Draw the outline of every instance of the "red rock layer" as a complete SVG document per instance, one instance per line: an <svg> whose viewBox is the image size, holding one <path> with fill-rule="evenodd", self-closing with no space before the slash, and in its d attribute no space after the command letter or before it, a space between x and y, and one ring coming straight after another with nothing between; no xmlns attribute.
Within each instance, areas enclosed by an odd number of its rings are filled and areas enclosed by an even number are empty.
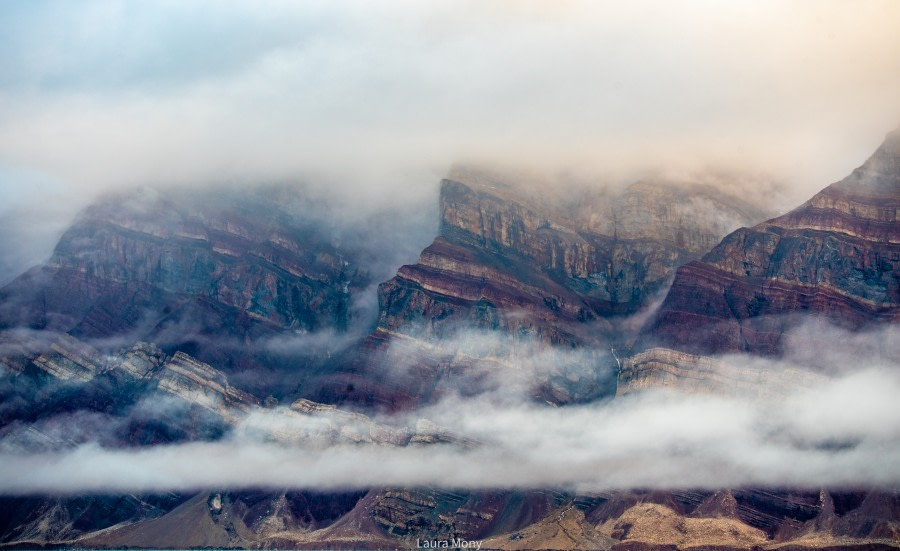
<svg viewBox="0 0 900 551"><path fill-rule="evenodd" d="M394 331L423 330L441 336L441 329L461 323L533 335L555 344L575 344L613 329L607 318L634 313L668 283L676 267L700 254L730 229L759 215L758 211L705 189L680 190L657 184L637 183L621 194L585 193L580 203L568 207L544 194L537 198L522 190L469 177L469 183L445 179L441 192L441 236L423 252L417 264L400 268L397 277L380 286L380 327ZM590 332L583 331L584 322L594 322Z"/></svg>
<svg viewBox="0 0 900 551"><path fill-rule="evenodd" d="M614 392L616 359L608 353L609 343L620 339L620 320L642 308L669 282L677 266L699 255L730 229L762 215L752 208L707 188L676 189L662 184L636 183L621 193L579 192L582 200L565 203L561 198L574 192L507 184L471 174L457 173L442 182L440 236L421 253L418 263L401 267L396 276L378 287L379 313L377 328L354 357L339 372L327 374L308 396L319 401L348 400L398 409L436 398L443 392L477 392L482 379L465 375L472 365L494 365L503 351L467 350L466 331L498 339L525 339L566 351L582 345L604 352L602 358L591 356L575 372L555 373L551 365L538 374L534 395L555 403L589 399Z"/></svg>
<svg viewBox="0 0 900 551"><path fill-rule="evenodd" d="M783 350L785 332L809 314L853 330L874 322L895 322L900 319L900 224L896 215L900 204L900 131L892 133L869 160L844 180L833 184L790 213L748 229L743 228L731 234L700 261L691 262L680 268L668 295L655 318L643 330L637 350L658 346L699 354L738 352L778 356Z"/></svg>

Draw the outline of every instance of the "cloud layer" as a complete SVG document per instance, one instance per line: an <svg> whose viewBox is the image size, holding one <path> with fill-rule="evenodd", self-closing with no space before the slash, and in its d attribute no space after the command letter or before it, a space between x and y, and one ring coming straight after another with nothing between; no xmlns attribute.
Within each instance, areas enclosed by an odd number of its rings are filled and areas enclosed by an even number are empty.
<svg viewBox="0 0 900 551"><path fill-rule="evenodd" d="M9 435L17 431L33 439L26 426L8 429L0 454L0 494L107 492L142 492L195 488L291 487L328 490L398 485L473 488L525 488L556 487L587 491L642 487L657 488L787 487L893 487L900 484L900 411L895 404L900 387L897 329L850 336L831 329L832 346L817 346L816 377L804 379L803 386L789 384L750 396L738 390L732 395L687 395L675 393L644 393L599 403L556 408L535 404L523 389L490 386L477 397L449 397L438 404L412 412L376 418L378 423L412 435L425 419L450 435L447 443L399 446L396 435L384 443L334 437L334 432L367 434L371 421L348 414L331 419L329 411L300 415L280 409L253 411L222 440L122 449L89 437L113 432L122 421L83 411L42 422L39 432L70 435L66 447L30 453ZM803 368L802 354L791 353L784 362L732 356L722 360L752 369L779 371ZM128 416L166 416L144 400ZM498 381L510 368L499 368ZM179 413L178 403L165 406Z"/></svg>
<svg viewBox="0 0 900 551"><path fill-rule="evenodd" d="M302 173L345 183L367 201L388 191L412 194L454 161L473 157L578 170L582 165L606 174L657 167L696 169L708 164L798 178L806 185L821 187L859 163L886 131L900 122L900 41L893 26L900 9L892 2L740 3L566 2L550 7L535 3L428 2L385 1L360 5L341 2L271 3L253 8L238 2L137 4L114 2L80 6L59 2L5 4L0 95L5 114L0 123L0 157L5 165L39 171L68 184L87 187L131 183L295 178Z"/></svg>
<svg viewBox="0 0 900 551"><path fill-rule="evenodd" d="M900 385L897 374L868 369L816 389L799 392L776 404L712 397L646 397L603 406L586 406L553 410L530 408L494 408L484 403L444 404L448 408L456 406L456 415L448 421L483 443L473 448L445 444L403 447L371 444L289 445L242 439L122 450L85 444L70 451L28 455L0 454L3 475L0 493L144 492L207 487L277 487L339 489L397 485L472 488L517 488L562 487L584 491L642 487L665 488L715 488L753 485L803 487L890 487L900 483L900 420L893 402Z"/></svg>

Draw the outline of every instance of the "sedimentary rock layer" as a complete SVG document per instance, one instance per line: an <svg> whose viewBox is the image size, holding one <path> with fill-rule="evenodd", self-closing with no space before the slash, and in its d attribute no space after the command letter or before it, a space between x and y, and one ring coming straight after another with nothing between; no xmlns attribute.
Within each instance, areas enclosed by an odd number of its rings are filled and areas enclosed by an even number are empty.
<svg viewBox="0 0 900 551"><path fill-rule="evenodd" d="M283 369L284 358L264 347L268 339L321 330L341 333L352 319L351 301L354 293L369 283L353 246L342 246L321 219L326 216L307 201L302 189L290 187L263 187L251 190L156 191L147 189L106 198L86 209L60 239L49 262L24 274L0 290L0 332L32 331L46 334L67 333L81 340L106 343L101 349L141 341L157 343L169 356L179 350L237 376L234 380L255 393L286 392L272 388L275 380L288 389L297 384ZM16 371L33 359L24 349L22 354L3 361ZM72 375L85 379L94 371L87 363L81 373ZM46 370L53 369L59 359L47 356ZM8 340L21 341L15 334ZM295 357L293 365L304 363Z"/></svg>
<svg viewBox="0 0 900 551"><path fill-rule="evenodd" d="M536 335L553 344L581 343L611 328L608 318L634 313L667 284L676 267L706 251L710 245L734 228L763 217L759 210L703 187L681 188L641 181L622 192L581 192L579 201L566 206L544 194L537 196L523 188L459 173L442 182L440 236L421 255L418 264L402 267L396 277L379 287L380 326L396 331L424 328L440 334L442 328L461 323ZM595 323L590 332L580 330L585 321Z"/></svg>
<svg viewBox="0 0 900 551"><path fill-rule="evenodd" d="M900 220L896 217L900 202L900 132L893 132L867 162L842 181L833 184L796 209L780 217L732 233L700 261L692 262L679 269L672 287L656 318L644 329L644 342L700 353L743 352L776 355L781 351L783 333L800 314L813 314L849 328L858 328L872 321L892 322L900 319Z"/></svg>
<svg viewBox="0 0 900 551"><path fill-rule="evenodd" d="M900 131L894 131L863 165L845 179L829 186L792 212L757 225L733 232L700 260L691 262L679 268L671 288L655 317L643 328L630 369L620 374L620 393L654 384L670 384L676 379L705 380L710 387L719 385L701 360L686 362L658 349L705 356L735 353L777 357L785 353L785 335L806 321L826 322L851 331L900 320L900 220L896 217L900 202Z"/></svg>
<svg viewBox="0 0 900 551"><path fill-rule="evenodd" d="M395 409L439 399L445 389L464 393L477 392L485 369L501 368L508 340L519 339L524 347L539 343L552 353L565 355L575 347L583 347L590 352L568 364L578 366L563 375L554 364L533 372L533 385L526 393L556 404L583 401L614 393L616 360L608 350L626 340L628 316L642 309L669 283L676 267L702 253L731 229L764 217L758 209L710 189L638 181L622 191L580 190L570 186L565 200L547 183L515 182L473 171L455 170L440 186L440 235L422 252L417 263L401 267L394 278L378 286L379 314L376 328L352 359L309 390L309 396L321 401L348 400ZM473 333L497 340L494 348L486 347ZM469 378L474 366L478 375Z"/></svg>

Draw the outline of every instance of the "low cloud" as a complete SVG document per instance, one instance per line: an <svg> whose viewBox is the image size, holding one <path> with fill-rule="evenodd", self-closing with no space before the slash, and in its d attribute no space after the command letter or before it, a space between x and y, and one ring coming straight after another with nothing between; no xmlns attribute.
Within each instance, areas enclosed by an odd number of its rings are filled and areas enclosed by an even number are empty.
<svg viewBox="0 0 900 551"><path fill-rule="evenodd" d="M893 401L900 389L898 375L880 370L869 370L798 393L777 404L714 397L644 396L601 406L582 406L559 409L533 408L493 408L490 404L467 402L443 404L447 411L454 409L453 417L435 419L482 443L473 448L445 444L401 447L373 444L336 444L328 447L280 444L238 439L124 450L84 444L71 451L22 455L8 452L0 455L0 490L3 494L150 491L211 487L276 487L340 489L398 485L473 488L516 488L561 487L584 491L640 487L666 488L683 487L710 488L747 486L838 487L892 486L900 483L900 419Z"/></svg>
<svg viewBox="0 0 900 551"><path fill-rule="evenodd" d="M853 343L855 362L849 366L830 351L842 348L840 339L818 350L823 358L835 358L840 367L818 365L816 377L803 379L805 385L783 386L773 393L714 395L647 392L584 405L549 407L499 389L472 397L448 396L441 402L416 411L367 419L356 415L323 412L301 413L281 408L256 410L244 418L220 441L119 449L89 441L38 453L27 452L25 447L5 446L0 455L0 494L149 491L214 487L284 487L329 490L392 485L473 488L521 488L556 487L584 491L630 488L713 488L751 486L830 487L893 487L900 484L900 412L896 406L900 377L895 357L876 343L897 341L896 328L863 334L831 333ZM795 358L778 361L732 356L722 360L748 368L780 371L804 368ZM408 438L423 426L438 428L450 437L440 444L417 444ZM393 431L387 439L356 438L352 435L368 434L374 422ZM130 415L154 409L143 401ZM103 422L103 415L86 416L92 426Z"/></svg>

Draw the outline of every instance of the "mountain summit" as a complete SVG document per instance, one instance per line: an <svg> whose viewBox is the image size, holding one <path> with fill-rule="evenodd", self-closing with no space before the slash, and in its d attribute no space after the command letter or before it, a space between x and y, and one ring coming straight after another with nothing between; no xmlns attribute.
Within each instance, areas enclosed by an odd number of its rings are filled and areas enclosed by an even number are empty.
<svg viewBox="0 0 900 551"><path fill-rule="evenodd" d="M701 259L681 267L665 300L655 318L644 329L640 347L660 346L707 354L734 352L775 355L782 351L784 333L805 315L816 315L842 327L858 329L873 321L895 321L900 319L900 225L897 218L900 207L900 131L894 131L863 165L839 182L832 184L796 209L754 227L736 230Z"/></svg>

